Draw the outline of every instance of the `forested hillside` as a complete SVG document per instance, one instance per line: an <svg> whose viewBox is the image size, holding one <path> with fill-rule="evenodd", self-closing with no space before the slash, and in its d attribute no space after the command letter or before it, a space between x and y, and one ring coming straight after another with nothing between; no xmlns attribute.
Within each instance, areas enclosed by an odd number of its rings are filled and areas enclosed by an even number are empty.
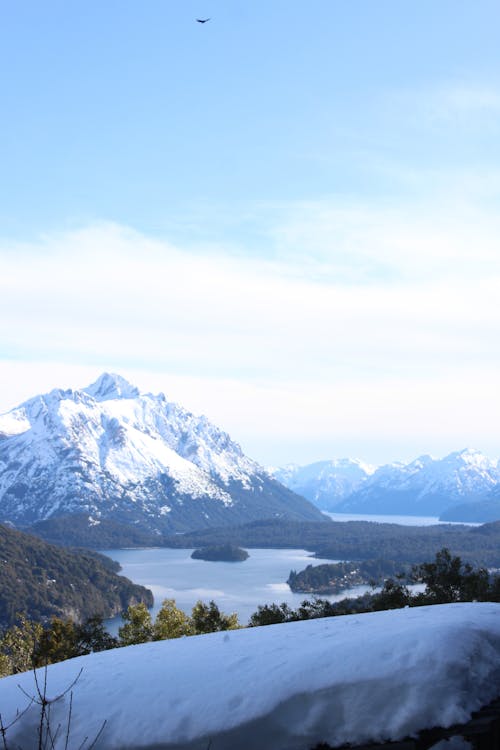
<svg viewBox="0 0 500 750"><path fill-rule="evenodd" d="M81 513L54 517L37 522L31 526L26 526L24 530L51 543L66 546L83 547L91 549L108 549L130 547L137 547L158 546L161 542L162 537L155 533L139 528L133 524L120 523L112 519L101 519L97 522L89 519L89 515Z"/></svg>
<svg viewBox="0 0 500 750"><path fill-rule="evenodd" d="M42 621L52 616L69 617L77 621L96 615L109 617L126 609L130 604L143 602L152 607L153 599L150 591L117 574L118 564L94 552L62 549L26 534L0 525L0 627L7 627L14 622L19 612L34 620Z"/></svg>

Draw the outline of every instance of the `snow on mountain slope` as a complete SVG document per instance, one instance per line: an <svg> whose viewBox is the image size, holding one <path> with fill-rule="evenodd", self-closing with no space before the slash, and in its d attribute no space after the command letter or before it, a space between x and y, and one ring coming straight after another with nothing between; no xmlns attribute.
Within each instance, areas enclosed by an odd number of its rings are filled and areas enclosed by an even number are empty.
<svg viewBox="0 0 500 750"><path fill-rule="evenodd" d="M482 500L500 481L498 462L493 461L474 449L466 449L462 451L452 453L442 459L434 459L429 456L423 456L408 464L394 464L381 467L356 491L339 505L338 511L369 513L408 513L418 515L438 515L446 509L464 502Z"/></svg>
<svg viewBox="0 0 500 750"><path fill-rule="evenodd" d="M238 445L204 417L197 417L176 404L167 402L164 395L143 394L121 377L105 373L92 385L82 390L54 390L47 394L34 397L0 418L0 519L23 524L65 513L88 512L97 517L112 517L116 520L143 524L152 529L186 530L205 526L241 522L280 515L314 520L322 517L312 506L271 479L259 465L245 456Z"/></svg>
<svg viewBox="0 0 500 750"><path fill-rule="evenodd" d="M343 458L326 461L320 461L305 466L289 465L281 469L276 469L273 473L276 479L295 492L304 496L320 508L324 510L333 510L342 500L350 495L374 472L375 468L356 459Z"/></svg>
<svg viewBox="0 0 500 750"><path fill-rule="evenodd" d="M274 471L274 476L292 490L306 497L322 509L361 514L440 515L444 510L466 503L480 503L500 488L500 465L473 448L451 453L442 459L435 459L428 455L424 455L409 463L398 462L381 466L377 469L349 459L319 462L302 467L290 466Z"/></svg>
<svg viewBox="0 0 500 750"><path fill-rule="evenodd" d="M400 739L436 726L447 727L466 722L472 714L500 694L500 605L491 603L464 603L420 607L251 628L150 643L92 654L49 666L47 672L48 699L64 694L82 669L72 692L70 747L79 747L87 736L91 742L106 721L95 750L150 750L167 747L177 750L256 750L303 750L325 742L334 747ZM4 726L18 717L6 736L9 747L38 748L37 727L40 707L27 701L35 692L33 673L27 672L0 679L0 701ZM67 727L69 697L50 702L52 727ZM59 732L54 750L65 748L66 732ZM40 669L39 685L45 679Z"/></svg>

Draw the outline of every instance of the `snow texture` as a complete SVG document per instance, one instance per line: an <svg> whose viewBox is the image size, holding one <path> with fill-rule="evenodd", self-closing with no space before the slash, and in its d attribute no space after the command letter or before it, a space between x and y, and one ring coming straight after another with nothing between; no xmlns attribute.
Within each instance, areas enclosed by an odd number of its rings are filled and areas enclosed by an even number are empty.
<svg viewBox="0 0 500 750"><path fill-rule="evenodd" d="M74 659L48 667L48 697L62 693L83 667L83 672L74 689L71 735L71 746L78 747L85 736L94 737L104 719L107 723L97 748L111 750L142 749L204 750L209 746L214 750L305 750L322 741L332 745L399 739L430 727L465 723L475 711L500 694L500 604L473 603L433 606L306 621L144 644ZM19 688L33 694L33 674L27 673L0 679L0 707L4 723L8 723L27 702ZM12 740L28 750L35 746L37 711L32 706L12 730ZM52 704L52 723L65 722L69 698ZM56 747L63 747L64 736Z"/></svg>

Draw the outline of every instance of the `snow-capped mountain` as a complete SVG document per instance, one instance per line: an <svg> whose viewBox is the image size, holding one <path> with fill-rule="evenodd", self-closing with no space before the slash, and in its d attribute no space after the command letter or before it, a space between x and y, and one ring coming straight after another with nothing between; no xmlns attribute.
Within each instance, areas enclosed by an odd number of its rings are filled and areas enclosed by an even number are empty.
<svg viewBox="0 0 500 750"><path fill-rule="evenodd" d="M465 504L479 504L487 499L498 504L498 518L500 518L500 471L499 462L490 459L475 449L464 449L439 459L424 455L409 463L394 463L381 466L375 470L359 463L359 482L351 484L352 490L347 482L336 487L336 468L331 475L335 479L328 484L324 477L328 475L328 465L345 464L349 469L349 460L316 463L300 468L289 468L275 471L273 475L290 488L301 493L321 508L340 512L366 514L439 515L451 508ZM352 476L356 477L354 465Z"/></svg>
<svg viewBox="0 0 500 750"><path fill-rule="evenodd" d="M273 472L275 478L290 489L305 497L323 510L332 510L359 488L364 481L374 472L375 468L356 459L343 458L326 461L320 461L301 467L295 464L288 465Z"/></svg>
<svg viewBox="0 0 500 750"><path fill-rule="evenodd" d="M96 520L103 518L140 525L150 529L180 531L281 516L288 519L321 520L321 515L314 506L281 485L260 466L245 456L239 446L205 417L198 417L166 399L164 395L143 394L120 376L105 373L95 383L81 390L56 390L33 398L0 417L0 520L25 525L43 519L74 513L87 513Z"/></svg>

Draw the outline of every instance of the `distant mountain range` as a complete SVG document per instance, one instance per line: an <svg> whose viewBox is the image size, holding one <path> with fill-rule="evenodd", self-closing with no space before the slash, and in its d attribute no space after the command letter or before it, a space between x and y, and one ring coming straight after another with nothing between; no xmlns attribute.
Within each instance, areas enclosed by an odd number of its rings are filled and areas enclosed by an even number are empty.
<svg viewBox="0 0 500 750"><path fill-rule="evenodd" d="M289 465L273 471L275 478L297 493L301 494L323 510L344 513L371 514L427 515L440 516L442 520L483 522L500 519L500 467L498 461L493 461L475 449L466 449L438 459L425 455L409 463L392 463L375 468L357 460L345 459L318 462L304 466Z"/></svg>
<svg viewBox="0 0 500 750"><path fill-rule="evenodd" d="M81 390L56 390L33 398L0 417L0 521L26 528L37 522L77 514L80 521L84 513L90 525L97 525L105 519L139 530L161 534L248 522L261 519L320 520L325 518L313 504L283 486L259 465L244 455L239 445L205 417L198 417L166 399L164 395L143 394L119 375L104 373L95 383Z"/></svg>
<svg viewBox="0 0 500 750"><path fill-rule="evenodd" d="M376 468L355 459L345 458L321 461L302 466L291 464L271 470L274 477L288 488L307 498L319 508L329 511L334 510L344 499L348 497L374 472Z"/></svg>

